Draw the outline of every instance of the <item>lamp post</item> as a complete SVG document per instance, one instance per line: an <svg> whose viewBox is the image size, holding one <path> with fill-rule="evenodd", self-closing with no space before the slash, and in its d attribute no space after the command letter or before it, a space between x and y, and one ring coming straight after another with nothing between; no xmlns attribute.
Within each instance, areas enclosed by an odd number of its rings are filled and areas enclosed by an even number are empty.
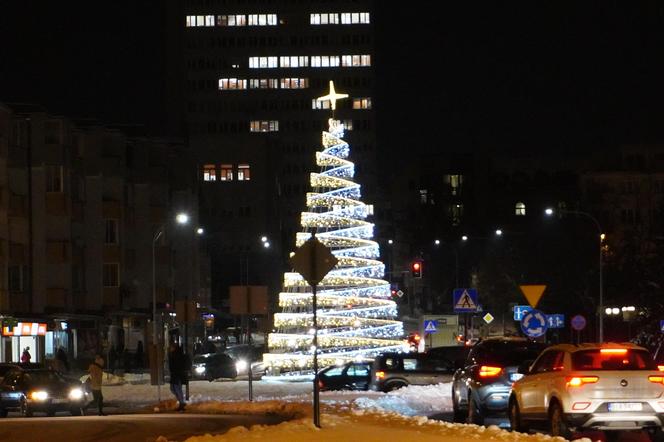
<svg viewBox="0 0 664 442"><path fill-rule="evenodd" d="M159 358L159 345L157 321L156 294L156 276L155 253L155 247L158 240L164 233L166 223L163 223L157 228L152 237L152 317L153 327L152 334L155 359L156 373L156 378L158 397L158 402L161 402L161 371L163 360L163 358ZM188 223L190 217L185 213L180 212L176 215L175 219L176 223L183 225Z"/></svg>
<svg viewBox="0 0 664 442"><path fill-rule="evenodd" d="M585 217L591 220L597 229L599 241L599 300L597 314L599 316L598 339L599 343L603 343L604 339L603 316L604 311L603 302L603 265L602 250L603 240L605 239L605 235L602 231L601 225L597 219L589 213L575 210L560 210L560 214L571 214ZM544 210L547 216L551 216L555 213L552 208L548 208Z"/></svg>

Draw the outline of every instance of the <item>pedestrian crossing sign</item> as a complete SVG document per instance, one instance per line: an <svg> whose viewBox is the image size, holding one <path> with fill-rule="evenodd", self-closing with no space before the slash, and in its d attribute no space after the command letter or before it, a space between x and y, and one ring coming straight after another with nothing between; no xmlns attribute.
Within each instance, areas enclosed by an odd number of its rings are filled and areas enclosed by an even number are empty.
<svg viewBox="0 0 664 442"><path fill-rule="evenodd" d="M476 289L464 288L458 288L453 291L453 309L455 313L472 312L477 312L479 308L478 299L478 294Z"/></svg>
<svg viewBox="0 0 664 442"><path fill-rule="evenodd" d="M428 320L424 321L424 329L425 333L436 333L437 331L437 321L433 320Z"/></svg>

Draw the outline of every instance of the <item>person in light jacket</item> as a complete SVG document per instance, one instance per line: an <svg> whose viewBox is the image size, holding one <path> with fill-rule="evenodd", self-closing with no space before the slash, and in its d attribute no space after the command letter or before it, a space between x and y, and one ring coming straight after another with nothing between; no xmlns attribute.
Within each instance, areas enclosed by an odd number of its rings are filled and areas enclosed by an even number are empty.
<svg viewBox="0 0 664 442"><path fill-rule="evenodd" d="M90 377L90 388L91 388L94 400L97 404L98 408L98 413L100 416L104 416L103 407L102 382L103 376L103 370L104 360L100 355L96 355L95 360L89 365L88 370Z"/></svg>

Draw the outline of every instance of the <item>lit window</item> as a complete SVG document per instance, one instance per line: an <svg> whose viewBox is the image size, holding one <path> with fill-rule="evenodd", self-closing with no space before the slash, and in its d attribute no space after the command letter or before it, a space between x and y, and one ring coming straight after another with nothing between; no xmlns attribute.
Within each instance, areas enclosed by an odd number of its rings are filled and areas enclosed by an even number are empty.
<svg viewBox="0 0 664 442"><path fill-rule="evenodd" d="M452 225L456 226L460 225L463 214L463 205L461 204L452 204L450 207L450 216Z"/></svg>
<svg viewBox="0 0 664 442"><path fill-rule="evenodd" d="M250 166L247 164L239 164L238 167L238 181L249 181L250 179Z"/></svg>
<svg viewBox="0 0 664 442"><path fill-rule="evenodd" d="M428 202L428 190L424 189L420 189L419 194L420 192L420 203L423 204L427 204Z"/></svg>
<svg viewBox="0 0 664 442"><path fill-rule="evenodd" d="M103 263L103 287L119 287L119 263Z"/></svg>
<svg viewBox="0 0 664 442"><path fill-rule="evenodd" d="M118 244L118 221L115 219L105 219L105 244Z"/></svg>
<svg viewBox="0 0 664 442"><path fill-rule="evenodd" d="M316 99L312 99L312 109L330 109L330 100L320 101Z"/></svg>
<svg viewBox="0 0 664 442"><path fill-rule="evenodd" d="M204 26L205 21L205 17L201 15L202 16L196 16L196 26L200 27Z"/></svg>
<svg viewBox="0 0 664 442"><path fill-rule="evenodd" d="M207 164L203 166L203 180L206 181L216 181L216 168L214 164Z"/></svg>
<svg viewBox="0 0 664 442"><path fill-rule="evenodd" d="M279 59L280 63L280 67L285 68L291 68L306 67L309 65L309 61L308 56L280 56Z"/></svg>
<svg viewBox="0 0 664 442"><path fill-rule="evenodd" d="M248 16L248 22L249 26L268 26L268 25L272 26L277 24L277 14L252 14Z"/></svg>
<svg viewBox="0 0 664 442"><path fill-rule="evenodd" d="M247 22L246 16L242 14L238 15L223 15L217 16L217 26L246 26Z"/></svg>
<svg viewBox="0 0 664 442"><path fill-rule="evenodd" d="M221 164L220 169L220 180L223 181L232 181L233 179L233 166L230 164Z"/></svg>
<svg viewBox="0 0 664 442"><path fill-rule="evenodd" d="M341 58L341 65L345 67L358 67L371 66L371 55L342 55Z"/></svg>
<svg viewBox="0 0 664 442"><path fill-rule="evenodd" d="M370 24L370 13L366 12L361 12L359 13L341 13L341 24Z"/></svg>
<svg viewBox="0 0 664 442"><path fill-rule="evenodd" d="M249 89L274 89L278 88L278 79L249 79Z"/></svg>
<svg viewBox="0 0 664 442"><path fill-rule="evenodd" d="M228 78L219 79L219 90L232 90L247 89L247 83L246 79Z"/></svg>
<svg viewBox="0 0 664 442"><path fill-rule="evenodd" d="M283 78L280 80L282 89L299 89L308 88L308 78Z"/></svg>
<svg viewBox="0 0 664 442"><path fill-rule="evenodd" d="M372 107L371 102L371 98L354 98L352 108L355 109L371 109Z"/></svg>
<svg viewBox="0 0 664 442"><path fill-rule="evenodd" d="M205 16L205 26L206 26L210 27L215 26L215 17L212 15L209 15Z"/></svg>
<svg viewBox="0 0 664 442"><path fill-rule="evenodd" d="M278 57L274 56L268 57L249 57L249 68L278 68Z"/></svg>
<svg viewBox="0 0 664 442"><path fill-rule="evenodd" d="M279 125L277 120L254 120L250 122L250 132L274 132L279 131Z"/></svg>
<svg viewBox="0 0 664 442"><path fill-rule="evenodd" d="M451 195L459 195L463 181L463 175L445 175L444 178L445 183L449 185Z"/></svg>
<svg viewBox="0 0 664 442"><path fill-rule="evenodd" d="M63 192L63 170L62 166L46 166L46 192Z"/></svg>
<svg viewBox="0 0 664 442"><path fill-rule="evenodd" d="M525 216L526 214L526 206L525 204L521 202L517 202L515 206L515 215L520 216Z"/></svg>
<svg viewBox="0 0 664 442"><path fill-rule="evenodd" d="M353 129L353 120L351 119L344 119L343 122L344 129L348 131L352 131Z"/></svg>
<svg viewBox="0 0 664 442"><path fill-rule="evenodd" d="M196 25L196 20L195 16L186 16L186 27L195 27Z"/></svg>

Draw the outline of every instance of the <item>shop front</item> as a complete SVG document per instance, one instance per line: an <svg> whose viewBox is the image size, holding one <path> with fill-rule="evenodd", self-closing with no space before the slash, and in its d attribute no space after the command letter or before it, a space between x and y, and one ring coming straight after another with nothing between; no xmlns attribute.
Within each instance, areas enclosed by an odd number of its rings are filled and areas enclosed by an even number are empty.
<svg viewBox="0 0 664 442"><path fill-rule="evenodd" d="M0 362L20 362L24 351L30 355L30 362L35 362L40 363L44 361L47 347L53 347L53 342L47 343L47 324L36 322L16 322L9 325L3 325L2 330L2 338L0 341ZM52 340L52 334L48 337Z"/></svg>

